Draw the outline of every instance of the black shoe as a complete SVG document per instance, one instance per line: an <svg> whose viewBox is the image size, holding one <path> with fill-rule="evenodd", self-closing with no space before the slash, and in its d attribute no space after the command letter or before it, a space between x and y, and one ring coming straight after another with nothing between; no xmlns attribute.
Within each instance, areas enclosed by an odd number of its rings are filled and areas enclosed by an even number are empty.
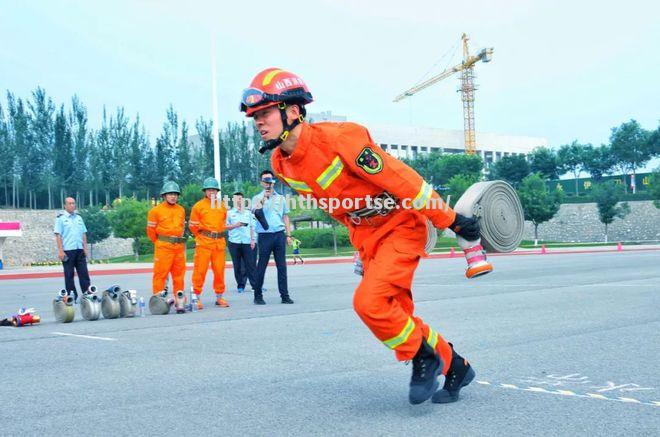
<svg viewBox="0 0 660 437"><path fill-rule="evenodd" d="M283 304L292 304L295 302L288 296L284 297L282 297L281 302Z"/></svg>
<svg viewBox="0 0 660 437"><path fill-rule="evenodd" d="M432 398L432 403L450 403L458 400L461 388L467 386L474 378L476 374L467 360L462 357L455 352L451 343L452 351L452 361L446 376L443 388L435 393Z"/></svg>
<svg viewBox="0 0 660 437"><path fill-rule="evenodd" d="M254 298L254 304L257 305L265 305L266 303L262 297L260 296Z"/></svg>
<svg viewBox="0 0 660 437"><path fill-rule="evenodd" d="M419 404L429 399L438 388L439 384L437 380L442 371L443 366L443 362L432 347L423 339L420 347L412 362L413 367L410 385L409 400L411 404Z"/></svg>

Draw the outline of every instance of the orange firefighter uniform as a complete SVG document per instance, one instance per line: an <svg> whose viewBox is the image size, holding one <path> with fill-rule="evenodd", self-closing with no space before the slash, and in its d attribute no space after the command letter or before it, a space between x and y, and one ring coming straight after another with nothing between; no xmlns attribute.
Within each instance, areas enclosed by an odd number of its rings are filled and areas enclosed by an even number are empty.
<svg viewBox="0 0 660 437"><path fill-rule="evenodd" d="M278 147L272 154L271 163L278 177L299 193L318 199L338 199L343 204L329 213L347 226L352 244L358 249L364 266L364 276L354 295L354 310L377 338L394 351L398 360L411 360L419 350L423 337L436 350L445 365L441 372L445 375L452 360L452 349L446 341L420 318L415 316L411 288L414 273L421 257L426 256L425 247L431 226L442 229L452 224L456 213L444 203L430 185L412 169L383 151L371 138L365 127L351 123L303 123L294 151L288 156ZM374 198L386 192L398 199L397 206L387 214L359 219L348 213L366 207L366 196ZM348 200L363 199L360 203L348 204ZM404 206L402 199L408 200Z"/></svg>
<svg viewBox="0 0 660 437"><path fill-rule="evenodd" d="M218 298L225 292L225 255L226 243L224 234L227 210L220 199L214 200L204 198L196 203L192 208L189 225L189 229L196 239L196 246L194 258L194 266L192 278L194 292L198 295L202 294L203 287L210 262L213 273L213 288Z"/></svg>
<svg viewBox="0 0 660 437"><path fill-rule="evenodd" d="M184 291L184 281L186 265L185 254L185 241L183 237L185 222L185 210L182 206L177 204L171 205L164 201L148 211L147 236L155 245L152 287L154 295L164 289L169 273L172 277L173 292Z"/></svg>

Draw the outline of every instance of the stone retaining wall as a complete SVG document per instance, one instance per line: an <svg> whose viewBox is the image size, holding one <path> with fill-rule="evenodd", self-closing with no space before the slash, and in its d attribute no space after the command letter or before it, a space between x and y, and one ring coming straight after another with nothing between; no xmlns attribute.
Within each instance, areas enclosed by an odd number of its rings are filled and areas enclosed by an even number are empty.
<svg viewBox="0 0 660 437"><path fill-rule="evenodd" d="M3 249L3 263L7 266L17 266L28 265L35 262L57 261L57 251L53 228L55 219L61 210L10 210L0 209L0 221L20 221L23 232L23 237L7 237ZM101 259L132 254L132 241L128 239L122 239L111 237L93 246L92 258Z"/></svg>

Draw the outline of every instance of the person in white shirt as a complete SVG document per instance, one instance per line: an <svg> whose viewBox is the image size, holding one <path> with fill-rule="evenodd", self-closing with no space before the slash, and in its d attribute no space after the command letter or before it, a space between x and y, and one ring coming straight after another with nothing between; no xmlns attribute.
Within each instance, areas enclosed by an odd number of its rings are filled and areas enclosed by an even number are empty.
<svg viewBox="0 0 660 437"><path fill-rule="evenodd" d="M232 260L235 279L237 283L237 291L242 294L248 281L253 289L255 289L256 279L256 246L254 226L255 222L252 212L244 207L244 198L242 192L237 192L232 195L233 207L227 213L227 225L241 223L244 225L228 231L228 246Z"/></svg>

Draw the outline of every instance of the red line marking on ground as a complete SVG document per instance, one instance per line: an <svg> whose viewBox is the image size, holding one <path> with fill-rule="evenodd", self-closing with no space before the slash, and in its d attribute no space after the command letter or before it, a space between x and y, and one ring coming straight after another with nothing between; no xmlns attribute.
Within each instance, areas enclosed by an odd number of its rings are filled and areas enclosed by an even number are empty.
<svg viewBox="0 0 660 437"><path fill-rule="evenodd" d="M540 251L530 251L506 253L492 253L487 256L526 256L537 255L541 256L550 255L573 254L600 253L622 253L615 248L603 250L565 250L547 251L544 255ZM36 279L51 278L61 278L64 273L60 271L44 272L6 274L0 273L0 281L5 280ZM139 268L107 269L108 270L90 270L90 276L101 276L152 273L152 267L141 267ZM344 264L353 263L353 256L336 259L315 259L311 258L305 261L305 265L324 264ZM428 258L432 259L459 258L463 257L461 253L457 252L453 257L448 253L431 254ZM656 248L624 249L623 252L654 251L660 251L660 247ZM193 267L189 264L185 270L192 271ZM226 269L232 268L232 264L227 262ZM275 264L272 260L268 266L274 266ZM287 263L290 267L292 263Z"/></svg>

